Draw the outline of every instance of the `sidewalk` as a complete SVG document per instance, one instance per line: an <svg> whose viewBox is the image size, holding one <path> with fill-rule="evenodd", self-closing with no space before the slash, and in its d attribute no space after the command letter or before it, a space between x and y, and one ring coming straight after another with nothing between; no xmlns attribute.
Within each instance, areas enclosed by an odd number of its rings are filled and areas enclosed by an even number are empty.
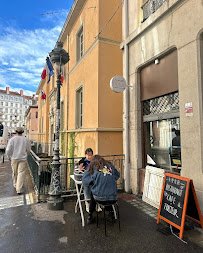
<svg viewBox="0 0 203 253"><path fill-rule="evenodd" d="M47 253L66 252L70 253L89 252L104 253L102 252L121 253L125 252L134 253L148 253L171 252L198 253L203 252L203 234L198 227L184 232L184 240L189 243L186 244L167 232L167 227L163 225L156 225L156 218L158 210L143 202L140 198L127 194L120 194L119 199L119 205L121 220L121 230L119 233L118 223L113 224L110 222L107 223L107 238L104 234L104 228L103 215L99 213L99 229L93 224L82 227L79 213L74 213L75 200L70 200L66 199L63 211L48 211L46 203L35 204L31 204L27 194L18 196L12 186L10 162L6 161L4 164L0 164L0 252L3 253Z"/></svg>

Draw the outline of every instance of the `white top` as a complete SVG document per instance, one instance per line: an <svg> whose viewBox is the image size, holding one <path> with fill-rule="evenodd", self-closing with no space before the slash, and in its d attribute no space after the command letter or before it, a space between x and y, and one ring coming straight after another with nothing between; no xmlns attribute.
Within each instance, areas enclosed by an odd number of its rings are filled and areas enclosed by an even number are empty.
<svg viewBox="0 0 203 253"><path fill-rule="evenodd" d="M30 141L25 137L23 136L16 136L12 138L9 141L7 146L6 151L7 156L13 160L25 160L27 159L27 155L30 153L31 147Z"/></svg>
<svg viewBox="0 0 203 253"><path fill-rule="evenodd" d="M76 182L74 183L76 183L80 185L82 185L82 181L75 180L74 175L70 175L70 178Z"/></svg>

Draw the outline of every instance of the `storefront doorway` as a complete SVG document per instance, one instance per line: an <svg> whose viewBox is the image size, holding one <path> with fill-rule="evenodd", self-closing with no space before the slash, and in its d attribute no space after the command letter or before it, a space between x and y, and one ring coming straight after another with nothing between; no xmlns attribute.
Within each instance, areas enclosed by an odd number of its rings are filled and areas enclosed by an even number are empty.
<svg viewBox="0 0 203 253"><path fill-rule="evenodd" d="M143 101L143 122L144 156L143 163L144 161L144 166L149 165L168 170L172 170L172 166L171 162L170 151L171 147L175 147L181 154L180 131L179 104L179 96L178 92L174 92L169 94L155 98ZM180 167L179 165L176 172L180 172Z"/></svg>

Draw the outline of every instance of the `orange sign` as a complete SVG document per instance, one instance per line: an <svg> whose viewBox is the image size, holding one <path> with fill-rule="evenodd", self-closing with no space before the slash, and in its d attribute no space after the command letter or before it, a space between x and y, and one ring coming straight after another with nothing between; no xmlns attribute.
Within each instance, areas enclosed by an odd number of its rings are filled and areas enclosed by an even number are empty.
<svg viewBox="0 0 203 253"><path fill-rule="evenodd" d="M183 177L168 173L165 174L162 192L159 210L157 220L157 225L161 219L165 221L180 230L180 238L182 239L183 235L185 220L186 217L198 223L203 227L203 219L194 187L193 182L191 179Z"/></svg>

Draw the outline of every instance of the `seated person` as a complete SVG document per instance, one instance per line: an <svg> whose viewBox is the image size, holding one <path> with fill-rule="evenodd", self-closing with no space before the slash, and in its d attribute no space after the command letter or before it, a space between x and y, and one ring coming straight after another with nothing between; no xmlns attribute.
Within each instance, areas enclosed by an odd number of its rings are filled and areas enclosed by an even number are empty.
<svg viewBox="0 0 203 253"><path fill-rule="evenodd" d="M78 164L79 164L79 170L81 171L85 171L88 167L92 159L93 155L93 150L91 148L87 148L85 151L85 157L80 160ZM91 197L91 187L89 184L88 186L84 186L84 197L86 201L85 202L86 207L86 211L89 212L89 204L87 200L89 200Z"/></svg>
<svg viewBox="0 0 203 253"><path fill-rule="evenodd" d="M93 150L91 148L87 148L85 151L85 157L84 157L80 160L78 164L79 164L79 170L81 171L85 171L88 167L92 159L93 155Z"/></svg>
<svg viewBox="0 0 203 253"><path fill-rule="evenodd" d="M105 160L99 155L95 155L92 159L90 164L88 168L85 172L82 179L83 185L86 186L92 184L91 192L91 196L89 212L87 223L92 223L94 220L92 215L95 210L96 205L96 201L103 205L108 204L112 204L116 202L118 197L117 194L117 185L116 181L120 178L120 174L115 168L112 164L111 162ZM109 210L107 208L105 209L109 211L109 218L114 218L114 216L112 206L111 207L110 205Z"/></svg>

